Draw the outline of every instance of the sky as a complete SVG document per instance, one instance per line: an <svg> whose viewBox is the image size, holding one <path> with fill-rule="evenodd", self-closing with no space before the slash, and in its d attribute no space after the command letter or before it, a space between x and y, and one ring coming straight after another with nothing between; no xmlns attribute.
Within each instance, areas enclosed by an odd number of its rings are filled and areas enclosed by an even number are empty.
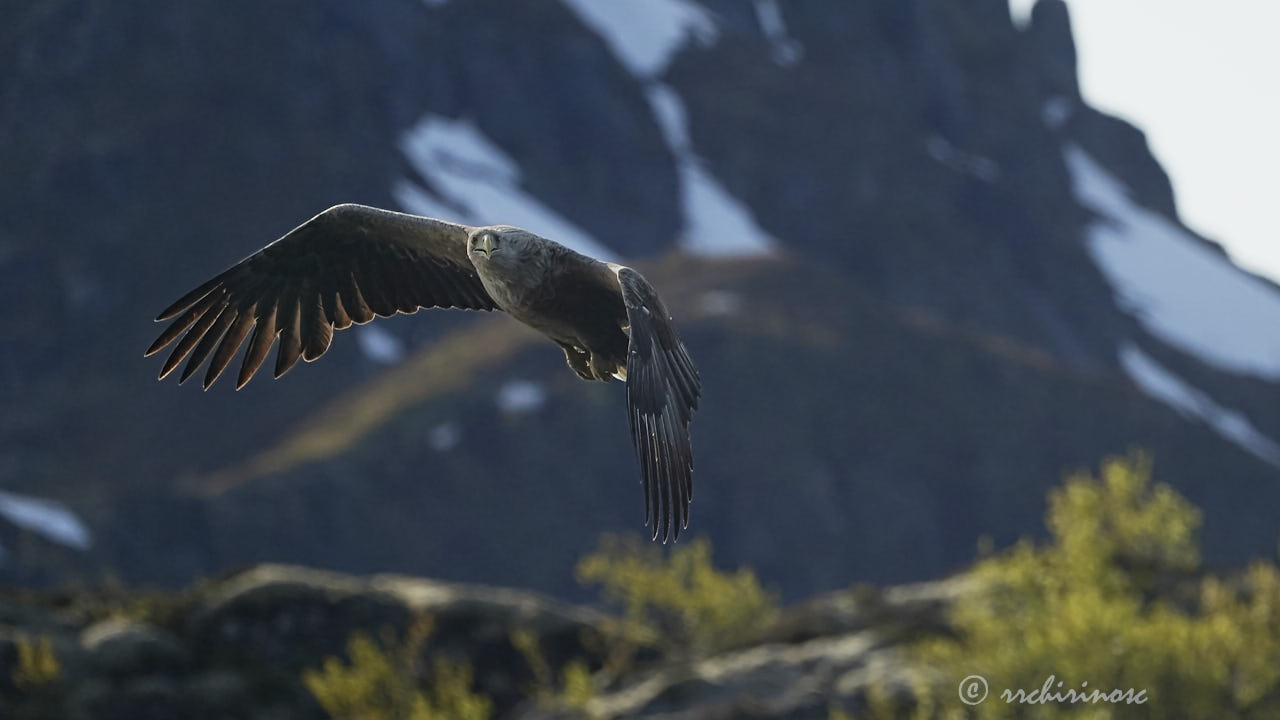
<svg viewBox="0 0 1280 720"><path fill-rule="evenodd" d="M1171 177L1180 216L1190 228L1222 244L1239 265L1280 282L1280 44L1275 40L1280 23L1280 0L1067 0L1076 41L1082 92L1088 104L1130 121L1145 132L1155 155ZM1009 0L1015 19L1025 18L1036 0Z"/></svg>

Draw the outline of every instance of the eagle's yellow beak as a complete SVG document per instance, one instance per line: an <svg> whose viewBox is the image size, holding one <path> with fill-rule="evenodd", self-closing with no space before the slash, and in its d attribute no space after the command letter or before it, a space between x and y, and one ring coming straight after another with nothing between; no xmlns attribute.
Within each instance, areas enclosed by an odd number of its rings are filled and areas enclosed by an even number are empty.
<svg viewBox="0 0 1280 720"><path fill-rule="evenodd" d="M486 233L480 237L476 247L479 250L483 251L486 256L491 256L495 247L493 234Z"/></svg>

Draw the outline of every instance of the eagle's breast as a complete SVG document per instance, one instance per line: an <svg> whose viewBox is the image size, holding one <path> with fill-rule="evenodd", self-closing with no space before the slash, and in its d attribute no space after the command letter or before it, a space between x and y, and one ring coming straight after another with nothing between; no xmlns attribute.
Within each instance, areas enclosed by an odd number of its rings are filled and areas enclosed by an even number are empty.
<svg viewBox="0 0 1280 720"><path fill-rule="evenodd" d="M490 295L502 309L513 316L526 322L539 314L555 294L554 279L546 263L541 261L537 252L518 257L487 262L477 268L482 283Z"/></svg>

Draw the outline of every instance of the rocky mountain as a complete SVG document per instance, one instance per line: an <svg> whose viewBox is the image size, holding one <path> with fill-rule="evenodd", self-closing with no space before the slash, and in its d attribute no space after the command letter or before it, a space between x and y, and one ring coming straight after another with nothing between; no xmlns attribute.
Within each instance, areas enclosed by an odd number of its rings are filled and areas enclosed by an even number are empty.
<svg viewBox="0 0 1280 720"><path fill-rule="evenodd" d="M0 303L11 310L0 328L0 579L32 586L109 577L173 585L251 562L302 562L345 571L391 571L532 588L573 598L572 561L604 531L638 530L642 505L619 386L584 385L568 372L558 351L505 318L435 311L343 332L326 358L279 381L202 392L152 381L160 363L140 358L156 329L147 320L183 291L331 204L355 201L472 222L520 224L585 250L636 264L663 291L705 379L705 399L693 425L697 467L691 532L710 536L727 564L748 563L790 599L863 581L900 582L932 577L965 564L983 534L999 545L1039 529L1046 486L1060 473L1134 446L1151 450L1161 476L1206 512L1206 559L1223 564L1275 550L1275 523L1262 509L1280 502L1280 292L1179 222L1171 186L1137 128L1089 107L1080 96L1066 4L1040 0L1025 28L1014 25L1004 1L644 0L430 0L111 4L55 0L15 7L0 39Z"/></svg>

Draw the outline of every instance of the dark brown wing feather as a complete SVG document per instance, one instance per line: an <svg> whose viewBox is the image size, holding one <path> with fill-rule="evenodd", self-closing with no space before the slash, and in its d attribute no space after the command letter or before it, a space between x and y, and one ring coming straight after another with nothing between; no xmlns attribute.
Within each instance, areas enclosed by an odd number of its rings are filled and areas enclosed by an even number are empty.
<svg viewBox="0 0 1280 720"><path fill-rule="evenodd" d="M641 466L646 502L646 525L651 525L652 539L676 539L682 529L687 528L692 491L692 451L688 427L699 400L701 388L700 377L678 336L669 314L656 292L638 272L626 267L618 269L618 277L630 327L630 337L627 364L627 399L632 437Z"/></svg>
<svg viewBox="0 0 1280 720"><path fill-rule="evenodd" d="M180 379L185 381L212 355L203 385L207 389L223 372L246 337L250 338L237 381L237 389L249 381L264 361L277 337L280 341L274 373L278 378L301 358L311 362L327 352L334 331L381 317L431 307L493 310L496 306L484 289L466 253L467 227L358 205L347 204L332 207L187 294L159 314L157 321L172 321L145 353L150 355L178 340L178 344L159 375L165 377L190 355Z"/></svg>

